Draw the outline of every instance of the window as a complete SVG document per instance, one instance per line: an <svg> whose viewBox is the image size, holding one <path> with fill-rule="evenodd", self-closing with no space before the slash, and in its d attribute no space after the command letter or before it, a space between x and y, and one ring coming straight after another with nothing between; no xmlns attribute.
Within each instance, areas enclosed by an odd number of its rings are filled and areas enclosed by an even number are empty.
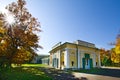
<svg viewBox="0 0 120 80"><path fill-rule="evenodd" d="M64 65L64 61L63 60L62 65Z"/></svg>
<svg viewBox="0 0 120 80"><path fill-rule="evenodd" d="M74 66L74 61L71 62L72 66Z"/></svg>
<svg viewBox="0 0 120 80"><path fill-rule="evenodd" d="M96 61L96 65L97 67L97 63Z"/></svg>

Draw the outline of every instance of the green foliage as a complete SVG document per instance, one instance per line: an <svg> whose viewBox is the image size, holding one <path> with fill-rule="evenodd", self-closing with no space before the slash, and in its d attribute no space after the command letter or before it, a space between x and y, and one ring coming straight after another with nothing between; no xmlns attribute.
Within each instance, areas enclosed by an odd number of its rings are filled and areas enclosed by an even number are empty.
<svg viewBox="0 0 120 80"><path fill-rule="evenodd" d="M107 59L108 61L107 57L104 57L103 61L103 65L107 65Z"/></svg>
<svg viewBox="0 0 120 80"><path fill-rule="evenodd" d="M100 52L100 57L102 65L106 66L111 65L112 61L111 63L111 54L109 50L101 49Z"/></svg>
<svg viewBox="0 0 120 80"><path fill-rule="evenodd" d="M110 66L112 63L111 59L106 57L104 57L103 61L103 65L106 66Z"/></svg>

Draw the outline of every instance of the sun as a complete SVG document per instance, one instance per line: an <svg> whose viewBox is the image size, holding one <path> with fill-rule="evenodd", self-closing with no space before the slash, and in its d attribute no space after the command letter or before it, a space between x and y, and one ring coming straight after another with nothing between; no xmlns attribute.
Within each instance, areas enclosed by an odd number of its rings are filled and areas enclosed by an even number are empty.
<svg viewBox="0 0 120 80"><path fill-rule="evenodd" d="M10 12L8 10L4 9L2 12L4 15L3 19L5 24L5 26L13 25L15 23L15 19L14 15Z"/></svg>
<svg viewBox="0 0 120 80"><path fill-rule="evenodd" d="M15 21L14 16L12 14L9 14L5 15L4 19L7 24L12 25Z"/></svg>

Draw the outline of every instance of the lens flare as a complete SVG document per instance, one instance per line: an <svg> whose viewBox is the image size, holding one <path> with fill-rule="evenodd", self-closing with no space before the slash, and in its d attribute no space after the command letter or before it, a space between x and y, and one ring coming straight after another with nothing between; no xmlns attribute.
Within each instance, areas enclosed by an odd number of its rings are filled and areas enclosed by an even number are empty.
<svg viewBox="0 0 120 80"><path fill-rule="evenodd" d="M2 12L4 16L3 15L4 26L9 27L9 26L14 24L15 22L15 18L13 14L7 10L6 9L2 11Z"/></svg>
<svg viewBox="0 0 120 80"><path fill-rule="evenodd" d="M10 14L6 14L8 15L5 15L4 19L5 21L8 25L12 25L15 21L14 16Z"/></svg>

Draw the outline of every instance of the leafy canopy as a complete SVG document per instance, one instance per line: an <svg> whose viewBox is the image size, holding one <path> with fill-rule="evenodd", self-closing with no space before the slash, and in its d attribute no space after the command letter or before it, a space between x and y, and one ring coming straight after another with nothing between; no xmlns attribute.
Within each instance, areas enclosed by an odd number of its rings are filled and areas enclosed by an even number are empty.
<svg viewBox="0 0 120 80"><path fill-rule="evenodd" d="M26 1L24 0L19 0L16 2L14 2L10 4L7 6L6 7L7 11L8 9L8 13L1 13L0 16L0 51L1 63L3 62L2 60L6 60L6 62L11 63L21 63L32 60L32 58L36 55L37 55L35 51L38 49L36 48L42 48L39 44L38 46L39 36L37 34L41 31L40 28L40 24L38 20L36 19L38 18L33 17L32 14L31 15L27 9L26 7L25 9ZM14 19L14 22L10 21L7 20L11 20L6 16L11 16L11 14Z"/></svg>

